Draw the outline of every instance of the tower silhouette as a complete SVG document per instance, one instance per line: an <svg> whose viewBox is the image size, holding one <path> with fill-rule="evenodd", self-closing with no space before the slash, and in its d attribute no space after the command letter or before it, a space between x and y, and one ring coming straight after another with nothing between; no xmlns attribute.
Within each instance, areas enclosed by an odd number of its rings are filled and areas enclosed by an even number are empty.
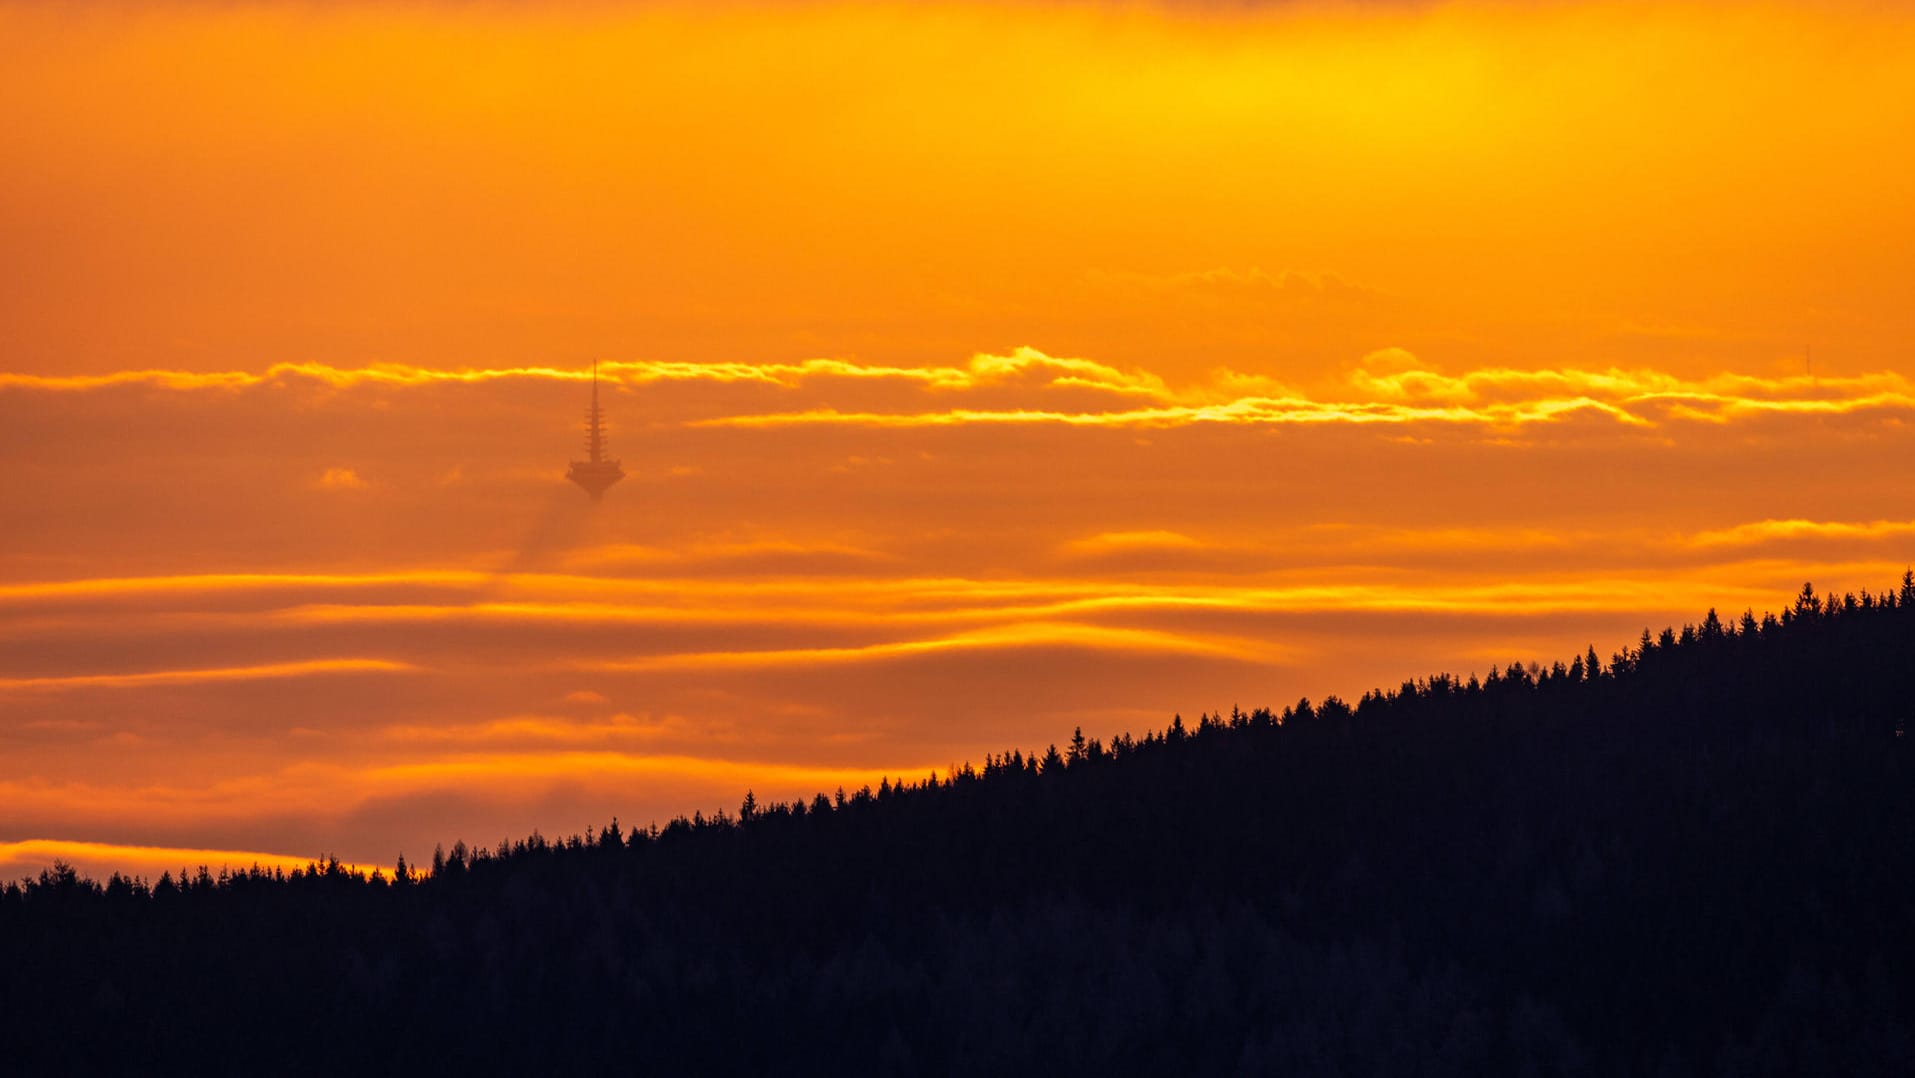
<svg viewBox="0 0 1915 1078"><path fill-rule="evenodd" d="M586 441L588 460L572 460L566 477L586 491L595 502L600 500L604 491L624 477L620 462L604 457L604 441L603 418L598 396L597 360L593 366L593 386L591 407L587 414Z"/></svg>

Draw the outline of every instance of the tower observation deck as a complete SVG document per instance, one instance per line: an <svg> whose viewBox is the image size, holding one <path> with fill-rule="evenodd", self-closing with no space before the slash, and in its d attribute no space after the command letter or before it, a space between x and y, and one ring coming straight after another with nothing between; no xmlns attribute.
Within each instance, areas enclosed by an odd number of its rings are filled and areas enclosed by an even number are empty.
<svg viewBox="0 0 1915 1078"><path fill-rule="evenodd" d="M586 491L595 502L600 500L604 491L624 477L620 462L614 459L607 459L604 454L605 443L602 411L599 403L597 365L594 360L591 410L587 413L586 436L587 460L572 460L566 477Z"/></svg>

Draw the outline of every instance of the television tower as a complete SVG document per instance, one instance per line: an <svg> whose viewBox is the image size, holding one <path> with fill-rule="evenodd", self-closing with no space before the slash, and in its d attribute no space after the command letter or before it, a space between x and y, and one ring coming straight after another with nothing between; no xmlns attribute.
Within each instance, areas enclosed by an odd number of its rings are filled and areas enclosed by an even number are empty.
<svg viewBox="0 0 1915 1078"><path fill-rule="evenodd" d="M624 477L620 461L604 458L604 434L602 414L598 396L597 360L594 360L592 402L587 416L586 439L588 459L584 461L572 460L566 477L587 491L595 503L600 500L604 491Z"/></svg>

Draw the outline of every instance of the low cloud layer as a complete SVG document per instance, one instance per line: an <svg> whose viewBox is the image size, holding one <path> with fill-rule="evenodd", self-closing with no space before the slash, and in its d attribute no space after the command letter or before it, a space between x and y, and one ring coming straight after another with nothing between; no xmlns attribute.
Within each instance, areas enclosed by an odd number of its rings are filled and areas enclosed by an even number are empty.
<svg viewBox="0 0 1915 1078"><path fill-rule="evenodd" d="M1846 376L1719 374L1692 378L1654 369L1488 368L1446 374L1399 347L1378 350L1358 361L1345 379L1306 390L1225 368L1175 385L1156 373L1022 347L1004 355L980 353L960 367L897 367L828 358L792 363L703 363L615 360L599 364L598 378L617 394L645 390L683 426L767 426L813 424L861 426L943 426L1004 423L1163 427L1208 423L1279 424L1426 424L1503 429L1587 417L1645 429L1790 414L1836 416L1861 412L1904 417L1915 410L1915 383L1894 370ZM592 374L549 367L445 370L390 364L348 369L319 364L281 364L262 372L132 371L93 375L0 374L0 391L65 393L113 389L240 394L268 391L299 396L310 406L323 403L327 392L524 383L583 384ZM325 468L318 483L330 489L361 489L366 482L352 467L336 465Z"/></svg>
<svg viewBox="0 0 1915 1078"><path fill-rule="evenodd" d="M1839 591L1898 580L1915 534L1909 149L1881 132L1915 130L1915 16L1892 4L1545 3L1178 5L990 4L216 4L152 2L125 16L83 5L0 5L7 149L0 162L0 875L59 850L89 865L322 855L381 865L445 842L577 829L862 784L1087 732L1107 736L1188 715L1621 646L1651 623L1785 603L1806 578ZM621 481L596 507L565 480L596 357Z"/></svg>
<svg viewBox="0 0 1915 1078"><path fill-rule="evenodd" d="M0 420L10 432L0 484L15 517L0 557L0 795L11 808L0 842L104 843L83 856L144 870L170 859L142 847L387 863L457 837L480 841L733 805L745 790L785 798L944 768L1001 749L1161 725L1172 714L1360 692L1419 674L1618 649L1652 621L1779 605L1809 577L1828 587L1883 587L1900 576L1915 521L1881 517L1875 506L1915 503L1910 476L1877 464L1910 453L1908 388L1901 376L1684 378L1647 370L1434 371L1403 350L1369 354L1331 382L1293 389L1230 371L1195 380L1027 349L921 369L825 360L788 364L603 363L601 391L629 477L595 507L561 478L590 376L575 370L284 367L210 375L0 376ZM16 866L56 847L13 845Z"/></svg>

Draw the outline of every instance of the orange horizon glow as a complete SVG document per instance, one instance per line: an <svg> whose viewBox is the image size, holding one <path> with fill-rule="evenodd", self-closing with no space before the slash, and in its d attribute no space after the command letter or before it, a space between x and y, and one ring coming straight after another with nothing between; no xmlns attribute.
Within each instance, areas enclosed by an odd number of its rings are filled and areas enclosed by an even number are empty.
<svg viewBox="0 0 1915 1078"><path fill-rule="evenodd" d="M1886 133L1915 129L1915 13L1866 3L1074 3L295 5L157 0L119 8L20 4L0 9L0 93L9 101L0 193L0 880L60 857L99 870L306 861L307 848L371 866L452 844L628 824L941 772L999 751L1161 727L1173 716L1285 703L1630 646L1642 629L1782 608L1807 579L1826 592L1890 588L1915 559L1915 262L1911 150ZM622 481L595 507L564 481L595 363Z"/></svg>
<svg viewBox="0 0 1915 1078"><path fill-rule="evenodd" d="M255 867L288 872L326 866L328 857L304 858L256 852L134 846L53 840L31 840L0 843L0 879L14 880L60 863L103 882L114 873L155 883L163 873L182 881L201 868L216 876L227 870L244 872ZM340 863L344 870L369 875L378 872L390 878L395 867Z"/></svg>

